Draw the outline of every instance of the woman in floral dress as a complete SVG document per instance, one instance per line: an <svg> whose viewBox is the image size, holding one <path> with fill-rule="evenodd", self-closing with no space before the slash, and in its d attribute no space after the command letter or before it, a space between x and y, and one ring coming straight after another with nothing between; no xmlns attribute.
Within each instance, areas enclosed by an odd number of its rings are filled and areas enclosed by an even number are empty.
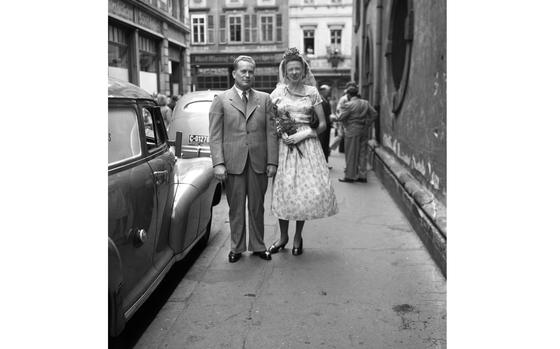
<svg viewBox="0 0 560 349"><path fill-rule="evenodd" d="M272 201L272 214L278 217L281 235L279 240L273 243L269 248L270 253L275 253L284 248L289 241L288 230L290 220L296 220L296 229L294 237L292 255L300 255L303 251L302 229L306 220L321 218L331 216L338 212L338 208L326 161L317 134L325 130L326 122L321 104L322 100L317 88L312 74L307 63L295 48L288 50L284 56L279 69L280 80L276 88L270 96L276 105L279 113L288 112L290 117L294 119L298 131L291 135L283 134L279 146L279 159L277 172L273 182ZM309 125L314 110L320 120L317 130L313 130Z"/></svg>

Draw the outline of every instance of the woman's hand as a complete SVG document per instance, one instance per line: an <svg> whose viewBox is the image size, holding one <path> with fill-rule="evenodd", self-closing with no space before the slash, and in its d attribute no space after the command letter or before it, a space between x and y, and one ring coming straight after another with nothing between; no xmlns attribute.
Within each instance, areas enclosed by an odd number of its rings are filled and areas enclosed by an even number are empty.
<svg viewBox="0 0 560 349"><path fill-rule="evenodd" d="M307 138L311 136L316 132L311 129L305 129L300 131L299 131L294 134L287 137L284 141L287 144L296 144Z"/></svg>

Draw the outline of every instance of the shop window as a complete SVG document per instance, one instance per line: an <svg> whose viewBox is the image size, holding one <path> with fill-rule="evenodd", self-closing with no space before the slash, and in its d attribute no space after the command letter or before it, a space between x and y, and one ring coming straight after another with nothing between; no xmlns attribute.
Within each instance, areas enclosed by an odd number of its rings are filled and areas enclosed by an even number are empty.
<svg viewBox="0 0 560 349"><path fill-rule="evenodd" d="M240 15L231 15L233 16L229 16L229 41L232 42L241 42L242 40L242 16Z"/></svg>
<svg viewBox="0 0 560 349"><path fill-rule="evenodd" d="M123 29L110 25L108 27L108 65L112 67L124 68L127 69L129 64L128 42L128 38L127 34Z"/></svg>
<svg viewBox="0 0 560 349"><path fill-rule="evenodd" d="M139 36L139 46L140 66L140 70L147 72L157 72L157 53L156 44L154 40L141 36Z"/></svg>
<svg viewBox="0 0 560 349"><path fill-rule="evenodd" d="M315 30L303 30L304 44L304 53L307 54L314 54L315 50L314 51L315 36L314 38Z"/></svg>
<svg viewBox="0 0 560 349"><path fill-rule="evenodd" d="M261 41L264 42L269 42L273 41L273 37L274 27L273 23L274 17L273 15L261 15L260 19L261 25Z"/></svg>
<svg viewBox="0 0 560 349"><path fill-rule="evenodd" d="M411 46L413 37L414 27L412 5L412 0L395 0L392 6L389 27L389 36L385 54L387 59L388 79L387 83L392 93L393 113L397 113L402 105L407 87L410 64Z"/></svg>
<svg viewBox="0 0 560 349"><path fill-rule="evenodd" d="M206 15L191 15L191 20L192 44L202 44L206 43Z"/></svg>

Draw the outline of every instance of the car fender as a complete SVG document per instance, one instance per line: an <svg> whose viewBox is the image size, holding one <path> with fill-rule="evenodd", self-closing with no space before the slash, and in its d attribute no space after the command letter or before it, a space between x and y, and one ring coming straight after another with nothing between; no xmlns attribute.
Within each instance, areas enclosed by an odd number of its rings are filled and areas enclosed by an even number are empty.
<svg viewBox="0 0 560 349"><path fill-rule="evenodd" d="M109 281L108 285L109 319L109 334L112 336L116 336L124 329L126 321L124 317L124 313L122 307L122 298L120 291L123 281L121 257L115 244L110 237L108 240L108 253Z"/></svg>

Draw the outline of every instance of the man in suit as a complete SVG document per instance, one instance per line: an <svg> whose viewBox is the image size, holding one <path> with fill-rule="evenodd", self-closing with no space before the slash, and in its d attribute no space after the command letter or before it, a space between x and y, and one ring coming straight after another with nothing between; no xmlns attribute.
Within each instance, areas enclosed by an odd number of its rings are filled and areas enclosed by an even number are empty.
<svg viewBox="0 0 560 349"><path fill-rule="evenodd" d="M273 117L273 106L269 94L251 89L254 79L255 60L248 56L239 56L234 61L232 75L235 81L234 87L215 97L210 109L210 121L209 125L210 145L215 178L224 183L228 203L231 235L231 248L228 259L231 264L237 262L245 251L249 250L263 259L270 261L271 257L264 244L264 198L268 183L268 178L275 175L278 162L278 145ZM246 243L246 232L245 212L246 202L248 202L249 224L249 238L248 249Z"/></svg>

